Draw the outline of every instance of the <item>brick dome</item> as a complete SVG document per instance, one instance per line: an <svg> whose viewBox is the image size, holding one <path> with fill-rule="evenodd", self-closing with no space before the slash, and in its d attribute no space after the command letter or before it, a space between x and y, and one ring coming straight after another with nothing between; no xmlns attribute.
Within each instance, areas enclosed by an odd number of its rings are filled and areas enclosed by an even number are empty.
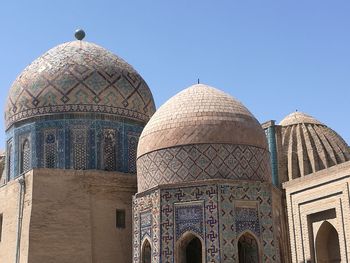
<svg viewBox="0 0 350 263"><path fill-rule="evenodd" d="M316 119L302 112L294 112L283 119L280 123L282 127L282 142L284 158L289 180L304 176L315 172L350 160L350 149L346 142L334 131Z"/></svg>
<svg viewBox="0 0 350 263"><path fill-rule="evenodd" d="M186 181L194 181L212 179L224 179L266 181L271 181L269 156L265 134L259 123L246 107L236 99L221 91L206 85L198 84L187 88L170 99L157 110L145 127L140 137L138 148L137 170L138 182L138 190L143 191L162 184L171 184Z"/></svg>
<svg viewBox="0 0 350 263"><path fill-rule="evenodd" d="M17 78L10 89L5 109L5 116L6 128L10 127L13 123L21 120L39 116L51 115L61 113L103 113L133 119L146 123L155 110L152 94L146 83L138 73L125 61L103 48L95 44L83 41L71 41L57 46L45 53L28 66Z"/></svg>

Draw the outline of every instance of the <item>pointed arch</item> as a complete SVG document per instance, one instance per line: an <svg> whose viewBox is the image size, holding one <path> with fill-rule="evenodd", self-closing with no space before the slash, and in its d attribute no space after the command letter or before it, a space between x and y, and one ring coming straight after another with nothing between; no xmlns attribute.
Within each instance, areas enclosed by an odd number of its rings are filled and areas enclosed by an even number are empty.
<svg viewBox="0 0 350 263"><path fill-rule="evenodd" d="M29 171L31 167L31 156L30 143L28 138L25 138L22 143L21 145L20 158L20 173L23 173Z"/></svg>
<svg viewBox="0 0 350 263"><path fill-rule="evenodd" d="M253 232L249 230L246 230L238 236L237 241L238 255L239 259L239 263L260 263L261 253L260 245L259 240Z"/></svg>
<svg viewBox="0 0 350 263"><path fill-rule="evenodd" d="M103 165L103 169L109 171L115 171L117 168L117 134L116 130L112 129L104 129L103 132L102 150L103 156L102 161Z"/></svg>
<svg viewBox="0 0 350 263"><path fill-rule="evenodd" d="M205 249L203 239L197 234L191 231L186 231L179 239L176 243L176 261L174 262L183 263L201 263L205 262Z"/></svg>
<svg viewBox="0 0 350 263"><path fill-rule="evenodd" d="M13 148L12 141L9 141L7 145L7 172L6 181L9 182L12 176L13 164Z"/></svg>
<svg viewBox="0 0 350 263"><path fill-rule="evenodd" d="M152 257L152 249L151 244L148 238L145 238L142 244L141 249L141 263L151 263Z"/></svg>
<svg viewBox="0 0 350 263"><path fill-rule="evenodd" d="M44 147L44 167L47 168L56 168L57 166L57 162L58 156L56 132L55 130L46 130L44 134L45 138Z"/></svg>
<svg viewBox="0 0 350 263"><path fill-rule="evenodd" d="M336 229L332 224L327 221L324 221L317 232L316 237L316 253L317 263L335 262L333 263L341 262L340 248L339 243L339 237L338 233Z"/></svg>

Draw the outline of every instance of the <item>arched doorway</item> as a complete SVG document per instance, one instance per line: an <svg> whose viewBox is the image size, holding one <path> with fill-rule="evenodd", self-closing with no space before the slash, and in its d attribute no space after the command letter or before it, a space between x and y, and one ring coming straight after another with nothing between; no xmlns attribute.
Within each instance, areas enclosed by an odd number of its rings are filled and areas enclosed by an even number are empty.
<svg viewBox="0 0 350 263"><path fill-rule="evenodd" d="M242 235L241 236L238 241L238 249L239 263L259 263L259 248L258 243L256 239L253 235L248 232L247 232Z"/></svg>
<svg viewBox="0 0 350 263"><path fill-rule="evenodd" d="M317 233L316 240L316 253L317 263L324 263L329 262L336 263L341 262L340 250L338 233L336 229L327 221L324 221L320 227Z"/></svg>
<svg viewBox="0 0 350 263"><path fill-rule="evenodd" d="M148 240L146 239L143 244L142 249L142 254L141 252L142 259L142 263L151 263L151 246Z"/></svg>
<svg viewBox="0 0 350 263"><path fill-rule="evenodd" d="M179 259L175 262L182 263L202 263L203 261L203 255L202 242L199 237L191 233L186 233L177 243L177 259Z"/></svg>

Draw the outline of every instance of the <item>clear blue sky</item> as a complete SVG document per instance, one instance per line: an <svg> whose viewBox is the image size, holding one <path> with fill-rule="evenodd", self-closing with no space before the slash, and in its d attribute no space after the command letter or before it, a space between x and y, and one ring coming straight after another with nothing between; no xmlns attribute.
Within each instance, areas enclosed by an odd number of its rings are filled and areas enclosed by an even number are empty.
<svg viewBox="0 0 350 263"><path fill-rule="evenodd" d="M73 0L67 1L29 0L25 1L7 0L0 3L0 66L1 107L3 108L8 89L18 74L32 61L44 52L60 43L72 40L76 28L84 28L87 34L86 40L99 44L119 55L131 64L144 78L152 90L157 107L179 91L195 83L199 77L201 82L222 89L242 101L261 122L272 119L279 121L285 116L297 109L315 117L335 130L350 144L350 1L326 0L296 0L290 1L274 0L216 0L143 0L103 1ZM2 120L0 128L1 149L4 144L4 125Z"/></svg>

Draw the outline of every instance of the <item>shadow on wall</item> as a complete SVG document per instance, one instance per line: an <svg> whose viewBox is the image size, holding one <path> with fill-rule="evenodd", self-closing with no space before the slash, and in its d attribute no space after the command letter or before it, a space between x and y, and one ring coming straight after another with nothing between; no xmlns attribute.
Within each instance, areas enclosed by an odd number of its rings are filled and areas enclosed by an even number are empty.
<svg viewBox="0 0 350 263"><path fill-rule="evenodd" d="M315 247L316 263L340 263L341 259L338 233L332 224L325 220L320 227L318 231L316 236ZM300 263L314 263L310 258L304 261L300 261Z"/></svg>

